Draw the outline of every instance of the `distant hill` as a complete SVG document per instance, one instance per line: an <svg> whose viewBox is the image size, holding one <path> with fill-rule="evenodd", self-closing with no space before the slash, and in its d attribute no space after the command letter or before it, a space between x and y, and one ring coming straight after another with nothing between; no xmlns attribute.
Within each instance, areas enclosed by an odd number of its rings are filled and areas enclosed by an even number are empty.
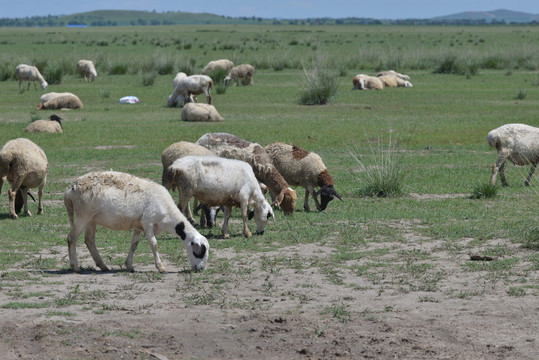
<svg viewBox="0 0 539 360"><path fill-rule="evenodd" d="M527 23L535 21L539 21L539 14L533 14L502 9L491 11L471 11L458 13L450 15L435 17L431 20L446 21L467 20L476 21L480 21L482 20L488 23L493 22L504 22L509 23L513 22L518 23Z"/></svg>

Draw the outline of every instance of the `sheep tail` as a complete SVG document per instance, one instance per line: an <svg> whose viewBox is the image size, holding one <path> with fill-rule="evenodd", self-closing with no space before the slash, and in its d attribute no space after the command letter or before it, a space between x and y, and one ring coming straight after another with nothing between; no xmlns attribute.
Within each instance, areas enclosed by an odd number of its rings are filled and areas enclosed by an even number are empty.
<svg viewBox="0 0 539 360"><path fill-rule="evenodd" d="M214 85L213 80L210 80L209 84L209 88L210 90L213 89Z"/></svg>
<svg viewBox="0 0 539 360"><path fill-rule="evenodd" d="M69 220L72 229L74 226L74 208L72 200L66 197L64 200L65 207L66 207Z"/></svg>

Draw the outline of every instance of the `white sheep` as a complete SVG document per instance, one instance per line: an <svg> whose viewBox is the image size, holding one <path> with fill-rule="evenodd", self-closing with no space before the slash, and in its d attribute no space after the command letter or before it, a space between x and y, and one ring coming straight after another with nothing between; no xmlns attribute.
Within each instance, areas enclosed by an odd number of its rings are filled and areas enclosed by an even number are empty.
<svg viewBox="0 0 539 360"><path fill-rule="evenodd" d="M248 239L252 234L248 227L248 208L252 206L257 227L256 234L263 234L267 222L270 217L274 218L274 214L270 205L266 200L250 165L243 161L212 156L188 156L176 160L169 168L179 189L183 213L187 214L187 206L192 196L209 206L224 206L224 219L222 229L223 238L229 238L228 223L233 205L241 208L243 223L243 233Z"/></svg>
<svg viewBox="0 0 539 360"><path fill-rule="evenodd" d="M75 95L71 93L61 93L44 102L40 102L36 108L38 110L42 110L49 109L47 110L66 109L83 109L83 104L81 100Z"/></svg>
<svg viewBox="0 0 539 360"><path fill-rule="evenodd" d="M224 118L221 116L213 105L198 103L190 102L185 104L182 110L181 115L181 121L206 122L219 122L224 121Z"/></svg>
<svg viewBox="0 0 539 360"><path fill-rule="evenodd" d="M525 185L529 185L532 176L539 161L539 128L523 124L515 123L517 124L507 124L490 131L487 136L487 140L490 146L497 149L498 158L493 166L490 184L495 186L498 170L500 174L501 180L503 186L509 186L505 179L504 168L506 160L511 161L514 165L523 166L531 164L531 168L528 176L525 181Z"/></svg>
<svg viewBox="0 0 539 360"><path fill-rule="evenodd" d="M205 147L211 150L217 155L225 158L234 159L245 161L250 164L257 179L268 187L274 201L272 205L280 207L286 215L291 215L294 210L297 197L296 191L291 188L275 167L263 148L259 144L255 143L249 142L234 135L225 133L207 133L200 137L196 143Z"/></svg>
<svg viewBox="0 0 539 360"><path fill-rule="evenodd" d="M232 68L229 73L224 80L224 82L227 87L231 79L234 86L238 84L238 79L243 79L243 85L253 85L254 72L255 70L253 66L248 64L242 64Z"/></svg>
<svg viewBox="0 0 539 360"><path fill-rule="evenodd" d="M37 67L25 64L21 64L16 67L16 72L19 82L19 90L22 91L21 85L22 81L28 81L28 91L30 87L30 82L33 82L36 90L37 90L36 82L37 80L40 84L43 91L47 88L48 84L43 77L37 68Z"/></svg>
<svg viewBox="0 0 539 360"><path fill-rule="evenodd" d="M172 144L162 151L161 158L163 167L162 176L162 184L167 190L176 191L178 186L169 169L170 165L177 159L187 156L211 156L215 155L212 151L200 145L185 141L181 141ZM215 224L215 218L217 214L217 209L203 207L200 222L202 227L203 226L207 225L212 228ZM188 205L186 216L192 219L193 217L190 207ZM178 207L181 207L180 203L180 199L178 199Z"/></svg>
<svg viewBox="0 0 539 360"><path fill-rule="evenodd" d="M210 61L203 69L201 74L208 75L212 72L218 70L224 70L229 71L234 67L234 63L231 61L227 59L218 59L220 60Z"/></svg>
<svg viewBox="0 0 539 360"><path fill-rule="evenodd" d="M413 87L412 83L411 82L407 80L403 80L403 79L393 75L383 75L378 77L383 83L385 88L386 87Z"/></svg>
<svg viewBox="0 0 539 360"><path fill-rule="evenodd" d="M178 72L174 78L173 80L173 84L172 88L174 92L174 90L178 84L180 80L188 76L187 75L187 74L183 72ZM180 107L183 103L183 99L182 95L178 95L171 107L176 105L176 106ZM191 96L190 101L192 102L196 102L197 100L196 96Z"/></svg>
<svg viewBox="0 0 539 360"><path fill-rule="evenodd" d="M172 94L168 98L168 106L172 107L178 102L178 103L178 106L183 105L183 102L191 100L191 95L198 95L204 93L206 97L207 104L211 104L211 93L210 91L213 87L213 80L209 76L203 75L192 75L180 79ZM179 102L178 101L178 96L181 96L181 100Z"/></svg>
<svg viewBox="0 0 539 360"><path fill-rule="evenodd" d="M94 64L91 60L79 60L77 64L77 72L82 75L83 75L86 82L93 81L94 81L97 76L97 73Z"/></svg>
<svg viewBox="0 0 539 360"><path fill-rule="evenodd" d="M395 76L403 80L410 81L410 76L403 74L397 72L393 70L388 70L386 71L382 71L377 74L377 77L386 76L388 75Z"/></svg>
<svg viewBox="0 0 539 360"><path fill-rule="evenodd" d="M36 132L53 133L63 133L62 123L62 119L54 114L49 117L49 120L37 120L31 123L25 128L25 132L36 133Z"/></svg>
<svg viewBox="0 0 539 360"><path fill-rule="evenodd" d="M366 90L383 90L384 86L383 82L379 78L363 74L357 74L353 79L353 89Z"/></svg>
<svg viewBox="0 0 539 360"><path fill-rule="evenodd" d="M64 193L64 201L69 218L71 229L67 237L70 266L76 272L80 272L75 243L85 228L85 242L97 266L103 271L109 270L98 253L95 242L96 224L114 230L129 230L134 229L130 249L125 264L128 271L134 271L132 264L133 256L139 242L142 231L147 235L154 257L155 265L159 272L167 271L161 261L157 247L156 235L162 232L168 232L178 237L182 240L185 247L193 270L203 270L207 261L210 247L206 238L196 231L174 203L170 194L164 187L154 182L124 173L112 171L97 171L79 177L67 187Z"/></svg>
<svg viewBox="0 0 539 360"><path fill-rule="evenodd" d="M44 103L58 97L69 95L73 95L72 93L66 92L61 93L55 92L51 92L41 95L40 99L40 103Z"/></svg>
<svg viewBox="0 0 539 360"><path fill-rule="evenodd" d="M264 148L266 152L279 172L290 185L301 186L305 188L304 210L311 211L308 203L309 195L313 196L317 210L321 211L326 209L328 204L335 196L342 201L341 197L334 188L334 180L318 154L310 152L293 145L276 142L268 145ZM320 194L321 200L320 204L317 197ZM321 188L315 192L316 187Z"/></svg>
<svg viewBox="0 0 539 360"><path fill-rule="evenodd" d="M2 188L3 182L7 179L12 188L8 190L9 200L9 209L10 217L14 219L18 218L17 214L24 204L24 215L31 216L30 212L27 205L27 198L28 190L32 188L38 188L38 210L37 214L43 214L42 200L43 192L49 170L49 164L46 156L43 150L35 143L25 138L18 138L7 142L0 151L0 193Z"/></svg>

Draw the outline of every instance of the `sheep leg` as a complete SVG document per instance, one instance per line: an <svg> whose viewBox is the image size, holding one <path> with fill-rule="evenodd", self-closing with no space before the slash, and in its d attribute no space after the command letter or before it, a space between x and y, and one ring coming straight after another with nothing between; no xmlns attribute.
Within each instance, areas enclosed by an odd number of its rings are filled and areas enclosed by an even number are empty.
<svg viewBox="0 0 539 360"><path fill-rule="evenodd" d="M504 169L505 165L505 162L499 166L499 171L500 177L502 184L502 186L509 186L507 182L506 181Z"/></svg>
<svg viewBox="0 0 539 360"><path fill-rule="evenodd" d="M496 183L496 179L498 172L500 173L500 177L502 182L502 186L508 186L508 185L505 178L504 169L505 162L506 158L504 157L499 157L497 161L493 164L492 171L491 179L490 183L491 185L495 185Z"/></svg>
<svg viewBox="0 0 539 360"><path fill-rule="evenodd" d="M246 238L250 238L252 235L248 227L248 208L247 203L246 201L241 203L241 208L243 223L243 233Z"/></svg>
<svg viewBox="0 0 539 360"><path fill-rule="evenodd" d="M190 223L194 226L195 226L195 222L190 208L189 203L191 196L185 196L186 191L181 189L182 188L178 188L179 196L179 202L178 204L182 213L184 214Z"/></svg>
<svg viewBox="0 0 539 360"><path fill-rule="evenodd" d="M18 190L18 186L16 189L14 185L12 188L8 190L9 202L9 213L11 218L14 219L18 219L18 216L15 211L15 198Z"/></svg>
<svg viewBox="0 0 539 360"><path fill-rule="evenodd" d="M209 90L210 89L204 89L205 97L206 95L207 104L211 104L211 94Z"/></svg>
<svg viewBox="0 0 539 360"><path fill-rule="evenodd" d="M310 207L308 203L309 197L310 192L309 191L306 187L305 191L304 208L304 210L308 212L310 211ZM318 203L317 205L317 209L319 209ZM316 197L314 197L315 199L315 203L316 201Z"/></svg>
<svg viewBox="0 0 539 360"><path fill-rule="evenodd" d="M228 222L231 215L231 211L232 211L231 207L227 206L225 206L224 209L224 217L222 229L222 235L224 239L229 239L230 237L229 233L228 232Z"/></svg>
<svg viewBox="0 0 539 360"><path fill-rule="evenodd" d="M96 226L96 222L90 222L86 225L85 238L85 243L94 261L99 268L103 271L109 271L109 269L104 262L98 252L95 242Z"/></svg>
<svg viewBox="0 0 539 360"><path fill-rule="evenodd" d="M133 234L129 253L125 263L127 270L134 273L134 269L132 265L133 257L135 251L138 245L141 236L141 232L138 230L134 230Z"/></svg>
<svg viewBox="0 0 539 360"><path fill-rule="evenodd" d="M532 164L532 166L530 170L529 174L525 182L525 185L528 186L529 186L531 178L535 170L536 166L536 164Z"/></svg>
<svg viewBox="0 0 539 360"><path fill-rule="evenodd" d="M37 214L39 215L43 214L42 198L43 194L43 190L44 184L38 188L38 209ZM25 199L25 204L27 203Z"/></svg>
<svg viewBox="0 0 539 360"><path fill-rule="evenodd" d="M160 273L162 273L166 272L166 270L162 263L158 252L157 241L154 234L153 229L153 224L147 224L144 228L144 233L145 231L147 237L154 256L155 264L156 267Z"/></svg>
<svg viewBox="0 0 539 360"><path fill-rule="evenodd" d="M76 243L82 232L84 228L84 224L81 220L77 223L74 223L67 237L69 258L70 266L74 272L80 272L80 268L78 264L78 261L76 249Z"/></svg>

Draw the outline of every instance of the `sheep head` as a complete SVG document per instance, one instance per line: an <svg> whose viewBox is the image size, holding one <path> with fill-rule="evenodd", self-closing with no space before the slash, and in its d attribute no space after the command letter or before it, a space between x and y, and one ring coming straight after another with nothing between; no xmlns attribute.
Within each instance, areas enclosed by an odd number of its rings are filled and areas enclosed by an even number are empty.
<svg viewBox="0 0 539 360"><path fill-rule="evenodd" d="M320 211L322 211L326 209L329 202L333 200L336 196L339 200L343 201L342 200L341 196L337 193L333 186L333 185L322 186L317 192L313 193L313 197L317 197L319 193L321 197L321 202Z"/></svg>
<svg viewBox="0 0 539 360"><path fill-rule="evenodd" d="M272 206L280 206L283 211L285 215L290 215L294 212L296 200L297 200L297 196L296 191L289 187L283 189L275 199Z"/></svg>
<svg viewBox="0 0 539 360"><path fill-rule="evenodd" d="M177 234L182 240L186 249L189 259L191 263L192 270L196 271L203 270L208 259L209 251L210 247L208 242L206 238L193 229L189 232L185 232L185 227L192 225L187 225L183 220L176 225L175 230Z"/></svg>

